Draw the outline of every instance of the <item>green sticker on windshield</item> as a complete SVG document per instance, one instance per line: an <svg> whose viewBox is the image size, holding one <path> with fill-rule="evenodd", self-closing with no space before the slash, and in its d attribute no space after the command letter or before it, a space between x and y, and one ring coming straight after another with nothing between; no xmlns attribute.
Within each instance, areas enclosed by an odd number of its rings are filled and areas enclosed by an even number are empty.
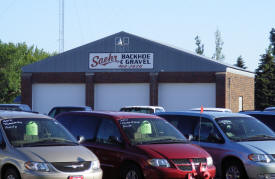
<svg viewBox="0 0 275 179"><path fill-rule="evenodd" d="M38 126L34 121L30 121L26 126L26 135L38 135Z"/></svg>
<svg viewBox="0 0 275 179"><path fill-rule="evenodd" d="M149 121L143 121L141 125L140 130L141 134L152 134L152 132L151 125Z"/></svg>

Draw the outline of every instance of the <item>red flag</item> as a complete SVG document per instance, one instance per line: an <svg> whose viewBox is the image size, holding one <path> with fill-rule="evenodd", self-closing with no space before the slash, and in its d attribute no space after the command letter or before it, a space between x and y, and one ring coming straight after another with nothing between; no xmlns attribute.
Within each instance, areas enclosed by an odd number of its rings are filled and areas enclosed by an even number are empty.
<svg viewBox="0 0 275 179"><path fill-rule="evenodd" d="M203 105L201 105L201 109L200 113L203 113Z"/></svg>

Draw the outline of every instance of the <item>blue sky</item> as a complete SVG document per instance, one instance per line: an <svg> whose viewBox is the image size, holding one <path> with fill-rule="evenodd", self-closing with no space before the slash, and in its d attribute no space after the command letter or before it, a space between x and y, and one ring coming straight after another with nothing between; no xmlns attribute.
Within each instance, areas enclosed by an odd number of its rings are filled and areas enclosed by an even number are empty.
<svg viewBox="0 0 275 179"><path fill-rule="evenodd" d="M222 51L225 56L225 62L229 64L235 64L238 56L242 55L248 70L254 71L258 66L260 55L264 53L269 44L269 33L271 28L275 28L275 15L274 10L275 4L275 0L231 0L229 1L221 0L117 0L65 0L65 12L64 47L65 51L94 41L121 31L123 31L152 40L181 48L190 51L194 52L196 47L194 38L198 34L205 47L205 56L211 58L214 52L215 44L215 40L214 33L218 28L221 33L221 37L224 42ZM25 42L29 45L33 45L48 52L59 51L59 0L0 0L0 40L3 42Z"/></svg>

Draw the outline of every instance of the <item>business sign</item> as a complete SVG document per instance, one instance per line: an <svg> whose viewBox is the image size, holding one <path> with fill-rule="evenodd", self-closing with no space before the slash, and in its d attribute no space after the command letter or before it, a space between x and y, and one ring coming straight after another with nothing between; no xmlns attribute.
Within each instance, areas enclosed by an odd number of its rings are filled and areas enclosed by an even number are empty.
<svg viewBox="0 0 275 179"><path fill-rule="evenodd" d="M153 67L153 53L90 53L89 56L89 68L92 69L152 69Z"/></svg>

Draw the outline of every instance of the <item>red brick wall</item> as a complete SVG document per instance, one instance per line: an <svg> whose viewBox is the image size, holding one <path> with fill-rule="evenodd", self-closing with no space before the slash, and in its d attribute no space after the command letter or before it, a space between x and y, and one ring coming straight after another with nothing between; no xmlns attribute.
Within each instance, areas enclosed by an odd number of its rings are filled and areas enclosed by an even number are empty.
<svg viewBox="0 0 275 179"><path fill-rule="evenodd" d="M227 72L226 74L226 78L225 82L226 86L226 103L226 108L230 108L233 112L239 112L239 97L242 96L243 98L243 110L254 110L254 78Z"/></svg>

